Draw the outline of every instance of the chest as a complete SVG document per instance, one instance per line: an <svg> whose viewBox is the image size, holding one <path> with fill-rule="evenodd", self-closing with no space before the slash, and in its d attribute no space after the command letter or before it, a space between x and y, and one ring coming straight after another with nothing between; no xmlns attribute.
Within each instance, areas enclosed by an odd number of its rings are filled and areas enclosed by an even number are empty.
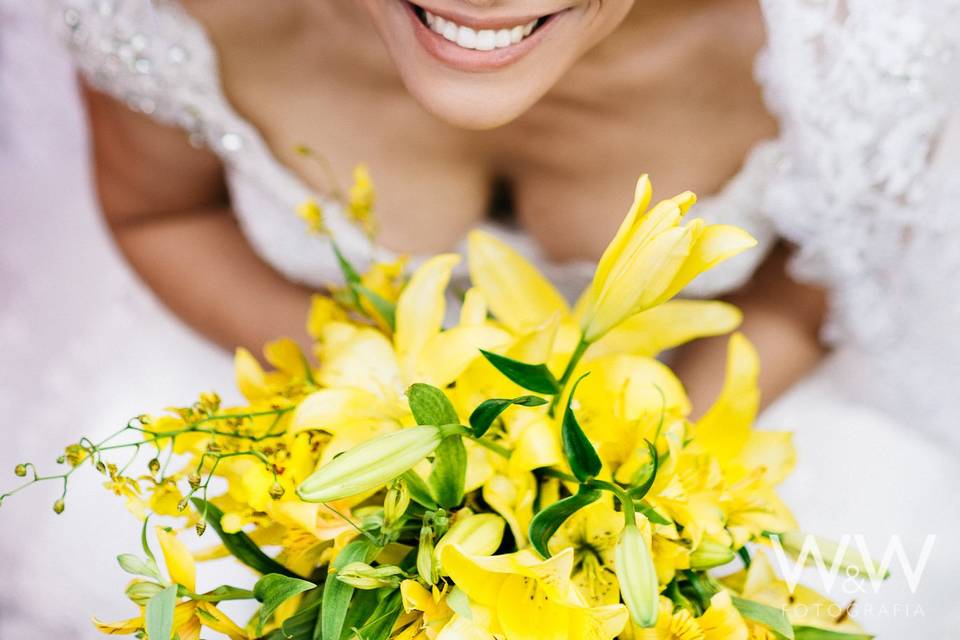
<svg viewBox="0 0 960 640"><path fill-rule="evenodd" d="M676 25L666 44L650 46L629 25L592 51L543 99L517 120L496 130L478 132L455 129L430 115L407 93L382 45L362 22L324 31L321 43L302 13L274 14L266 26L235 12L225 17L212 2L200 7L198 15L218 49L224 88L236 110L258 128L276 158L318 191L330 188L327 169L296 154L297 146L307 145L327 160L337 182L348 185L353 165L367 163L377 187L383 244L413 254L453 247L469 228L484 220L494 206L504 209L556 259L594 258L609 239L622 216L637 174L651 173L661 196L689 188L704 194L714 193L735 173L752 144L776 132L752 77L753 60L763 41L762 19L752 3L728 3L740 15L738 33L728 34L714 19Z"/></svg>

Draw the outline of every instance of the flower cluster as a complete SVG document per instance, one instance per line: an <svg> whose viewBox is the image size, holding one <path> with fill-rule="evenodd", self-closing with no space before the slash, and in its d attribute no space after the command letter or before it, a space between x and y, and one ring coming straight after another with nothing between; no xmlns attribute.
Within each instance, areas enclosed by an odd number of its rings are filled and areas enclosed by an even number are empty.
<svg viewBox="0 0 960 640"><path fill-rule="evenodd" d="M156 640L198 638L203 626L236 638L448 640L452 639L709 640L784 638L863 637L851 620L802 619L784 605L793 595L774 575L761 549L771 535L795 532L798 526L774 489L791 472L795 458L789 434L752 429L759 403L757 354L742 334L730 335L725 385L715 403L696 421L683 386L657 354L694 339L732 333L740 322L739 310L723 302L673 300L694 277L755 244L743 230L684 218L696 199L689 192L651 206L651 183L642 177L628 215L598 265L592 284L573 308L535 268L493 235L471 233L467 266L473 287L464 293L456 322L450 323L448 282L461 257L450 254L431 257L406 277L403 264L380 264L361 274L341 256L346 285L328 296L316 296L308 322L313 354L284 338L265 346L269 371L244 349L236 353L236 378L246 404L226 408L214 394L162 416L142 416L118 433L138 439L118 444L82 441L68 450L69 473L86 463L93 464L144 521L143 556L120 555L122 568L136 576L126 593L141 609L139 616L116 623L96 623L106 634L143 633ZM231 555L263 576L249 589L226 586L196 594L195 558L174 532L192 526L201 535L209 524L221 542L196 560ZM144 475L132 476L106 459L112 449L156 450ZM216 606L232 598L257 600L259 613L241 629ZM148 542L147 513L179 519L178 527L155 529L167 568L162 576ZM372 205L372 193L364 173L355 194L358 216ZM322 228L322 212L313 204L301 211L311 226ZM721 580L710 571L730 567Z"/></svg>

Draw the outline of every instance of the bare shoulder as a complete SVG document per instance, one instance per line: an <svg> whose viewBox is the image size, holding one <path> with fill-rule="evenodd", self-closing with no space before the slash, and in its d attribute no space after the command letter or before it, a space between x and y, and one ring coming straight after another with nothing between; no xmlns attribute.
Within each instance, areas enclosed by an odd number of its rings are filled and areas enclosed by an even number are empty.
<svg viewBox="0 0 960 640"><path fill-rule="evenodd" d="M134 111L121 101L85 85L83 91L89 119L95 160L97 186L103 210L111 222L119 222L205 206L225 199L221 163L213 152L192 146L185 132L180 129L162 124L148 116Z"/></svg>

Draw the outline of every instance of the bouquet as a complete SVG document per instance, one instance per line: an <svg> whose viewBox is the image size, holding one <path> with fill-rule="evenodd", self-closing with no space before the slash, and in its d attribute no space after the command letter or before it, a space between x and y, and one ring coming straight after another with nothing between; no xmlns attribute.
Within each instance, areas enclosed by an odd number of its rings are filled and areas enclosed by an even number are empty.
<svg viewBox="0 0 960 640"><path fill-rule="evenodd" d="M301 640L523 640L867 638L844 612L829 616L818 593L780 581L764 547L801 548L804 537L775 489L796 463L789 433L752 430L759 403L757 354L742 334L730 336L725 386L713 405L696 422L680 380L655 356L692 339L735 331L740 311L723 302L673 300L692 278L754 245L752 237L738 228L684 219L696 198L688 192L651 206L651 182L642 176L629 212L599 263L592 282L574 309L534 267L494 236L473 231L467 261L472 287L462 293L458 316L451 322L449 282L459 255L431 257L406 277L404 263L374 264L363 274L338 253L347 285L314 298L307 328L315 341L311 359L289 338L265 345L266 371L249 351L237 350L234 369L244 405L226 407L214 393L158 416L141 415L102 443L83 439L65 450L65 473L43 477L31 463L17 466L16 475L64 482L80 467L93 466L143 523L142 554L121 554L118 564L134 577L125 590L139 612L126 621L94 623L103 633L196 640L205 628L238 639ZM251 584L197 591L196 562L230 555L257 573ZM242 627L224 613L221 602L250 599L257 610ZM209 526L219 538L215 547L193 553L182 540L191 527L202 536ZM310 203L300 211L315 229L323 229L319 206ZM365 211L373 198L367 175L355 190ZM130 471L141 452L151 452L145 471ZM840 561L857 567L868 560L846 552ZM117 453L134 454L121 466Z"/></svg>

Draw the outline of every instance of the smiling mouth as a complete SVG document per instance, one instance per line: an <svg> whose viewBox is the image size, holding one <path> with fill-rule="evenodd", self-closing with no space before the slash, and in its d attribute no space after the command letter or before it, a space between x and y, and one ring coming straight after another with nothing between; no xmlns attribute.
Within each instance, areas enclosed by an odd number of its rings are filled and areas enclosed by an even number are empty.
<svg viewBox="0 0 960 640"><path fill-rule="evenodd" d="M503 25L498 28L478 28L461 24L450 18L437 15L413 3L409 3L420 22L434 33L463 49L479 51L493 51L497 49L505 49L521 43L536 32L556 14L544 16L513 25Z"/></svg>

